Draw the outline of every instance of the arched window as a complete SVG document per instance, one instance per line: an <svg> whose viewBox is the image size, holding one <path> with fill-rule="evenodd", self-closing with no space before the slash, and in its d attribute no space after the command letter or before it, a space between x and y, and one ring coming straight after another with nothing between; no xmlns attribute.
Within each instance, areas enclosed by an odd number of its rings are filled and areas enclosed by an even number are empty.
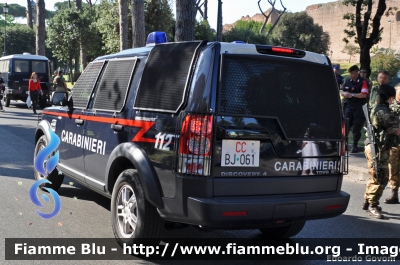
<svg viewBox="0 0 400 265"><path fill-rule="evenodd" d="M400 12L399 10L396 14L396 21L400 21Z"/></svg>

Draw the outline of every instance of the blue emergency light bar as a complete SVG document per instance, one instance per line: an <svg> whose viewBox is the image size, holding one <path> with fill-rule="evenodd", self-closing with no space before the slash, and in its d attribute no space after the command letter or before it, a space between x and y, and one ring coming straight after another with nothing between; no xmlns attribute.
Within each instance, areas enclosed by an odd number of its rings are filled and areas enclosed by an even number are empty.
<svg viewBox="0 0 400 265"><path fill-rule="evenodd" d="M153 46L159 43L164 43L168 42L167 37L165 32L157 31L153 32L151 32L148 36L146 43L146 46Z"/></svg>
<svg viewBox="0 0 400 265"><path fill-rule="evenodd" d="M232 41L231 43L241 44L245 44L245 42L241 41Z"/></svg>

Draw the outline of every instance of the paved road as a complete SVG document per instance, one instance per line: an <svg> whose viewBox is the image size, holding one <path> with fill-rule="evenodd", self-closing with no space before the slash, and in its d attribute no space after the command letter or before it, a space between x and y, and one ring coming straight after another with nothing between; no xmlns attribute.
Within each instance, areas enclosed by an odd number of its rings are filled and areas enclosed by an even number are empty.
<svg viewBox="0 0 400 265"><path fill-rule="evenodd" d="M46 261L4 261L4 238L17 238L21 237L36 238L114 238L111 226L110 215L110 200L92 191L77 184L66 178L59 192L62 202L62 210L57 216L49 220L43 220L36 215L34 206L30 201L28 193L29 189L34 182L33 175L33 156L34 148L33 137L38 118L32 114L32 110L26 108L24 104L20 103L4 109L7 111L0 114L0 176L1 182L0 203L1 207L0 216L0 234L2 239L0 243L0 264L110 264L110 261L60 261L56 262ZM360 207L365 186L345 179L342 189L352 195L349 207L345 214L339 217L323 220L309 221L303 230L297 237L302 238L392 238L398 237L400 229L400 205L383 205L386 216L385 220L374 220L368 217ZM203 232L191 227L167 232L164 237L177 238L191 238L195 237L208 238L256 238L260 236L259 230L227 231L219 231ZM321 261L305 261L303 262L274 262L274 264L321 264ZM119 261L115 264L132 264L132 261L128 262ZM215 262L215 264L228 264L228 262ZM150 262L138 261L137 264L143 263L150 264ZM386 189L384 197L390 195ZM203 263L194 261L189 264ZM240 265L246 262L235 262ZM188 264L187 260L181 264ZM174 264L179 262L168 262Z"/></svg>

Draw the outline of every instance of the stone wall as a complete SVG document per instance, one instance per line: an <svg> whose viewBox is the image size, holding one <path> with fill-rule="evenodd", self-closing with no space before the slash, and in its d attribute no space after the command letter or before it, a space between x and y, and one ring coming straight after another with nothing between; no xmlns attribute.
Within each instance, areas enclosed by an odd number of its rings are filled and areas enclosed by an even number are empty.
<svg viewBox="0 0 400 265"><path fill-rule="evenodd" d="M322 26L324 31L329 32L331 43L330 47L332 51L328 54L333 62L343 62L348 61L350 56L347 54L342 52L346 44L342 41L345 36L344 29L346 29L348 21L343 19L343 15L347 13L355 13L355 7L343 5L341 1L308 6L306 9L307 14L314 18L314 22ZM377 45L381 48L390 48L398 50L400 53L400 10L396 10L394 15L388 17L383 16L381 20L381 25L384 29L382 35L382 41ZM387 0L387 7L400 7L400 0ZM376 9L377 1L374 1L372 18L374 16ZM351 60L353 61L357 61L359 60L358 56ZM356 45L352 40L350 43ZM388 22L390 19L392 23Z"/></svg>

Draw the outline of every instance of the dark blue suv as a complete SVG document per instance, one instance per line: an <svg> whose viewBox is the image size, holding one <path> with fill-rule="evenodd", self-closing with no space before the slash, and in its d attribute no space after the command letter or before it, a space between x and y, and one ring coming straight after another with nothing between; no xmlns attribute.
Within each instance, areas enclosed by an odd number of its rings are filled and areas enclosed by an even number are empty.
<svg viewBox="0 0 400 265"><path fill-rule="evenodd" d="M345 133L337 87L331 64L327 56L294 49L260 45L196 41L175 43L159 43L147 47L131 49L98 58L89 64L77 82L70 97L65 93L57 91L53 99L53 106L45 109L35 135L35 156L48 142L50 129L61 138L59 163L55 171L48 176L52 189L59 189L64 178L56 173L60 170L66 176L111 199L111 211L114 233L119 242L130 242L135 238L157 238L167 224L178 223L220 229L258 229L268 237L291 237L300 232L307 220L334 217L346 211L350 196L341 190L343 173L346 169L345 148ZM35 172L36 180L44 177Z"/></svg>

